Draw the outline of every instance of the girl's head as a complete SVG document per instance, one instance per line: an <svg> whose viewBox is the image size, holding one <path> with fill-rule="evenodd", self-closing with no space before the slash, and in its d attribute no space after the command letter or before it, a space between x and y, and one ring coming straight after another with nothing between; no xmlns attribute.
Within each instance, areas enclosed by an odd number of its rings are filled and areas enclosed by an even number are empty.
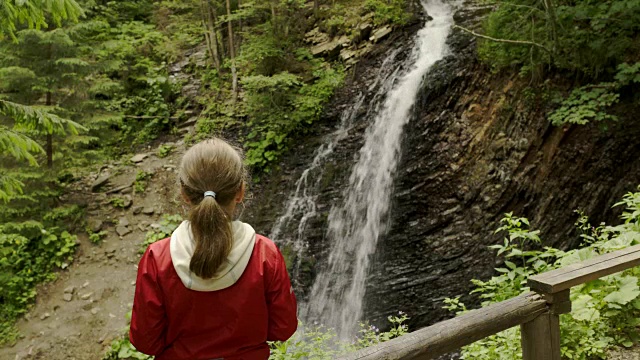
<svg viewBox="0 0 640 360"><path fill-rule="evenodd" d="M185 200L191 207L189 215L189 219L196 246L190 264L190 270L198 276L205 279L212 278L229 254L233 245L233 238L231 223L236 204L242 201L244 196L246 172L241 153L223 140L215 138L200 143L190 148L183 157L180 167L179 176L182 195Z"/></svg>

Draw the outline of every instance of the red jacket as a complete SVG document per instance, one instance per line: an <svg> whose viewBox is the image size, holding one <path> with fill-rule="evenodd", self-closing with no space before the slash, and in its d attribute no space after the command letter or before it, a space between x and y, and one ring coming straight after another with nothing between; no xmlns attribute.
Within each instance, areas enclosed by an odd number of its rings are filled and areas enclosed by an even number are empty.
<svg viewBox="0 0 640 360"><path fill-rule="evenodd" d="M184 286L173 266L170 251L170 238L149 245L139 264L129 337L132 344L141 352L156 356L156 360L202 359L249 360L259 360L268 359L270 351L266 341L283 341L291 337L297 328L296 301L283 257L273 242L265 237L256 234L255 244L246 268L235 284L222 290L206 292L191 290Z"/></svg>

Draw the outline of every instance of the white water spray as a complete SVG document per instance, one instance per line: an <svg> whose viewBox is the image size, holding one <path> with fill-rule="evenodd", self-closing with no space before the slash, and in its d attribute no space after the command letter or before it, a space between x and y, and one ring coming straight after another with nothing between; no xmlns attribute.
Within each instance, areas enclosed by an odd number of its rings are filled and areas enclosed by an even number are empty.
<svg viewBox="0 0 640 360"><path fill-rule="evenodd" d="M295 285L303 285L299 283L302 260L307 256L308 244L307 239L308 235L306 230L310 220L318 215L316 203L318 192L325 168L325 164L333 153L337 145L346 138L353 125L353 122L360 111L365 99L365 94L361 92L355 99L352 105L342 112L340 124L336 130L328 136L325 141L315 152L312 162L302 173L295 184L295 190L287 201L284 214L278 219L271 230L270 237L281 246L292 250L295 255L295 262L291 268L291 278ZM369 88L376 88L382 82L389 86L392 82L385 81L389 76L393 76L392 66L398 51L391 52L380 65L380 72ZM372 103L391 88L381 86L373 99ZM369 115L371 108L366 114Z"/></svg>
<svg viewBox="0 0 640 360"><path fill-rule="evenodd" d="M393 85L382 106L378 111L374 121L366 131L364 143L343 194L344 200L342 204L331 209L329 217L328 236L331 242L331 249L327 265L318 275L312 288L308 303L301 308L301 318L307 322L315 320L335 329L343 339L355 334L357 324L362 316L367 277L371 259L377 247L378 239L385 233L394 175L400 155L403 128L411 118L418 92L425 76L434 63L447 55L446 39L453 21L451 8L441 0L426 0L421 4L432 18L417 34L412 55L407 59L405 72L400 76L392 76L385 80Z"/></svg>

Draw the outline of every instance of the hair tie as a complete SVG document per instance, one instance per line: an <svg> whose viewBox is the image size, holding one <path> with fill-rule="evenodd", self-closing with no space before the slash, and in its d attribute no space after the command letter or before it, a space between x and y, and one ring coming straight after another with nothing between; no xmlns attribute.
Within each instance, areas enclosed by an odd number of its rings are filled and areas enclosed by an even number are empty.
<svg viewBox="0 0 640 360"><path fill-rule="evenodd" d="M212 191L206 191L204 194L204 196L205 198L209 196L215 199L216 199L216 193Z"/></svg>

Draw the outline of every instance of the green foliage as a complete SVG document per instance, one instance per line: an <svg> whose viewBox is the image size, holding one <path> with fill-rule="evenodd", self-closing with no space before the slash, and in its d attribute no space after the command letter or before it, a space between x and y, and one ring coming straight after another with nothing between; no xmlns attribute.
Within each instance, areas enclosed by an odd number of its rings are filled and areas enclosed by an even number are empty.
<svg viewBox="0 0 640 360"><path fill-rule="evenodd" d="M103 357L102 360L131 360L135 359L144 360L153 359L153 356L146 355L137 351L134 346L130 342L127 335L125 335L113 341L109 350Z"/></svg>
<svg viewBox="0 0 640 360"><path fill-rule="evenodd" d="M38 164L33 154L41 153L42 149L38 144L28 137L17 131L9 129L3 126L0 126L0 149L1 153L10 155L17 160L26 160L31 165L35 165ZM2 111L2 107L12 107L14 111L19 111L20 105L4 101L0 101L0 111Z"/></svg>
<svg viewBox="0 0 640 360"><path fill-rule="evenodd" d="M126 200L123 198L118 196L114 196L109 199L109 203L115 208L124 209L126 204Z"/></svg>
<svg viewBox="0 0 640 360"><path fill-rule="evenodd" d="M76 21L83 13L81 8L75 0L5 0L0 2L0 34L5 33L14 38L17 25L26 24L31 28L39 28L48 26L47 19L47 15L50 15L56 25L60 25L63 20L68 20Z"/></svg>
<svg viewBox="0 0 640 360"><path fill-rule="evenodd" d="M288 140L293 135L301 131L320 117L324 106L333 94L334 90L341 85L344 78L343 71L333 69L323 62L312 59L314 80L310 83L302 82L300 78L288 72L282 72L271 76L257 75L243 78L243 84L247 93L247 111L252 114L249 124L251 131L247 136L246 164L264 170L288 148ZM308 56L307 51L300 50L301 57Z"/></svg>
<svg viewBox="0 0 640 360"><path fill-rule="evenodd" d="M136 175L135 181L134 184L134 191L136 194L140 193L144 193L145 190L149 180L153 175L153 173L151 173L143 171L139 171Z"/></svg>
<svg viewBox="0 0 640 360"><path fill-rule="evenodd" d="M366 0L365 5L364 5L366 9L374 13L374 23L377 25L388 24L399 25L401 26L406 24L409 19L410 15L405 8L406 2L403 0L393 0L389 1L383 0Z"/></svg>
<svg viewBox="0 0 640 360"><path fill-rule="evenodd" d="M618 66L618 72L615 77L615 82L601 83L597 85L588 85L573 90L568 98L561 101L560 107L552 112L549 116L549 120L556 126L567 124L574 124L583 125L591 121L614 121L619 118L609 112L610 107L619 102L620 96L620 91L631 84L640 83L640 63L636 63L632 65L624 63Z"/></svg>
<svg viewBox="0 0 640 360"><path fill-rule="evenodd" d="M389 316L390 330L381 333L379 328L361 322L358 335L353 342L349 342L338 339L334 330L323 326L305 327L300 323L299 328L303 330L295 333L292 338L284 342L270 342L271 350L270 360L309 359L327 360L334 359L351 352L381 343L403 335L408 332L408 328L404 323L408 318L405 313L400 312L398 316Z"/></svg>
<svg viewBox="0 0 640 360"><path fill-rule="evenodd" d="M92 232L88 230L87 232L89 233L89 239L93 244L97 244L101 243L104 238L108 235L108 232L106 231L102 231L95 233Z"/></svg>
<svg viewBox="0 0 640 360"><path fill-rule="evenodd" d="M159 225L146 233L145 238L140 251L142 253L146 250L149 245L154 243L165 238L170 237L174 230L181 224L183 220L182 216L177 214L172 215L168 215L164 214L162 220L157 224Z"/></svg>
<svg viewBox="0 0 640 360"><path fill-rule="evenodd" d="M533 42L539 46L481 40L479 53L483 59L498 68L517 66L525 73L539 73L544 66L551 65L562 70L581 73L595 78L612 70L625 59L629 52L634 50L637 33L640 28L640 0L604 0L600 1L582 0L558 0L551 2L552 6L545 6L546 2L534 0L513 0L497 1L491 0L495 7L493 12L489 14L484 25L484 33L492 38Z"/></svg>
<svg viewBox="0 0 640 360"><path fill-rule="evenodd" d="M617 120L616 116L608 113L608 109L614 104L618 102L620 95L614 91L616 87L612 82L605 84L601 84L598 87L588 86L578 88L572 91L569 97L561 103L561 107L550 114L549 119L553 125L574 124L583 125L591 121Z"/></svg>
<svg viewBox="0 0 640 360"><path fill-rule="evenodd" d="M55 277L52 271L56 269L64 269L69 265L74 252L76 237L56 228L46 229L42 223L34 221L26 221L18 223L6 223L0 226L0 343L14 340L15 330L12 330L12 324L16 317L26 312L28 306L34 299L36 294L35 287L39 282L51 280Z"/></svg>
<svg viewBox="0 0 640 360"><path fill-rule="evenodd" d="M172 145L168 145L164 144L160 146L159 145L156 156L157 155L160 158L164 158L171 154L171 153L174 149L174 146Z"/></svg>
<svg viewBox="0 0 640 360"><path fill-rule="evenodd" d="M582 232L584 247L566 252L549 247L539 250L527 250L540 243L537 231L528 230L528 221L523 218L516 218L510 213L503 220L504 225L497 230L506 234L503 243L491 246L503 259L505 266L495 269L499 274L486 281L474 280L475 289L472 293L480 294L483 306L502 301L528 291L526 281L530 276L546 271L566 266L640 243L640 192L626 194L618 206L626 206L622 216L624 223L616 226L601 225L597 227L590 225L587 217L582 214L576 225ZM572 313L561 315L562 357L570 359L582 359L605 358L606 352L613 345L631 346L640 340L639 326L640 308L640 269L634 268L571 288ZM513 328L477 342L464 348L462 354L462 359L521 359L520 328ZM459 314L467 311L465 306L456 298L445 300L446 308Z"/></svg>

